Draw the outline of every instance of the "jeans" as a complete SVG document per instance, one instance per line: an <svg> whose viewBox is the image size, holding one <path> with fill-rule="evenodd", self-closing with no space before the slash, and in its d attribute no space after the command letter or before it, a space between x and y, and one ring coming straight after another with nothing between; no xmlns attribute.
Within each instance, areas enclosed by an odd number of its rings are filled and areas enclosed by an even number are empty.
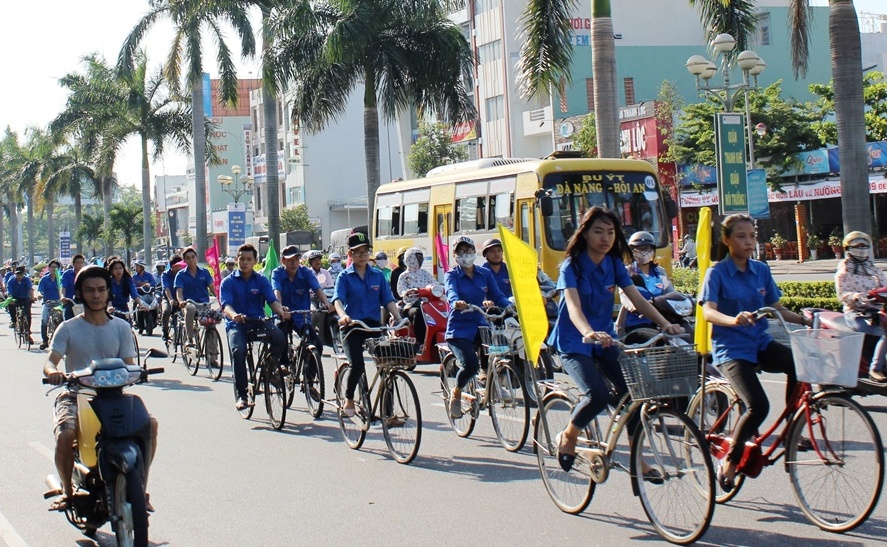
<svg viewBox="0 0 887 547"><path fill-rule="evenodd" d="M459 365L459 370L456 376L456 385L459 390L463 389L477 374L480 368L480 362L478 358L475 341L465 338L449 338L447 342Z"/></svg>
<svg viewBox="0 0 887 547"><path fill-rule="evenodd" d="M347 379L345 395L346 399L353 399L355 391L361 377L365 374L364 347L365 341L370 338L378 337L380 334L365 331L357 329L352 332L353 327L349 327L341 330L344 340L344 351L351 369ZM370 327L376 327L381 325L380 322L368 319L361 320Z"/></svg>
<svg viewBox="0 0 887 547"><path fill-rule="evenodd" d="M869 372L887 372L887 337L884 333L884 329L879 324L871 325L863 318L852 312L844 314L845 320L849 328L855 331L879 337L870 363Z"/></svg>
<svg viewBox="0 0 887 547"><path fill-rule="evenodd" d="M240 324L230 328L227 332L229 350L231 355L234 380L235 398L245 398L249 379L246 367L246 361L248 337L248 332L258 332L263 331L268 333L271 355L279 359L286 350L286 337L271 321L263 321L251 320L248 325Z"/></svg>
<svg viewBox="0 0 887 547"><path fill-rule="evenodd" d="M721 364L719 368L746 405L746 411L736 422L733 443L727 456L729 463L740 463L746 441L752 438L755 433L765 420L769 411L769 401L757 375L758 369L768 372L781 372L787 374L786 393L786 405L790 402L797 380L791 349L776 342L772 342L763 350L758 353L758 365L744 360L733 360Z"/></svg>
<svg viewBox="0 0 887 547"><path fill-rule="evenodd" d="M600 350L600 354L595 358L583 354L571 353L562 355L562 362L564 369L583 394L583 398L574 407L571 417L571 423L580 430L586 428L596 416L606 409L607 405L610 401L610 387L607 382L608 379L620 399L628 390L618 361L621 351L617 346L611 346ZM628 422L628 433L632 435L639 418L637 413Z"/></svg>
<svg viewBox="0 0 887 547"><path fill-rule="evenodd" d="M42 340L44 344L48 344L48 323L52 307L48 305L44 304L42 307L41 322L41 334Z"/></svg>

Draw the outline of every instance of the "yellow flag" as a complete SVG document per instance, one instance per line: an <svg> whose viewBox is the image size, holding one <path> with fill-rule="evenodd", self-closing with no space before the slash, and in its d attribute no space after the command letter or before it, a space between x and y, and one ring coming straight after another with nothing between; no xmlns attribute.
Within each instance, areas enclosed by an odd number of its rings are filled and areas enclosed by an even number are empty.
<svg viewBox="0 0 887 547"><path fill-rule="evenodd" d="M502 225L498 224L499 233L502 244L523 337L526 356L529 362L537 367L540 350L548 332L548 321L537 278L537 252Z"/></svg>
<svg viewBox="0 0 887 547"><path fill-rule="evenodd" d="M700 210L696 237L697 259L699 278L699 287L697 295L701 295L706 272L711 262L711 209L703 206ZM711 326L703 317L703 311L701 306L696 306L695 341L699 354L709 354L711 350Z"/></svg>

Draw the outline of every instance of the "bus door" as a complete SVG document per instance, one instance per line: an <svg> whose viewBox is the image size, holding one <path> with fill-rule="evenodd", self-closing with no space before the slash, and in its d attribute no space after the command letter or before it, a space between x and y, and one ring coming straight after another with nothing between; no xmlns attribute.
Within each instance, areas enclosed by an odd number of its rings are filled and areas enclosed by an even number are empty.
<svg viewBox="0 0 887 547"><path fill-rule="evenodd" d="M540 247L536 242L536 238L535 207L535 198L523 199L518 200L516 205L517 211L517 235L526 243L536 250Z"/></svg>
<svg viewBox="0 0 887 547"><path fill-rule="evenodd" d="M433 253L434 258L433 265L433 272L436 278L439 282L443 283L447 265L449 264L449 237L452 232L452 204L434 205L434 218L432 240ZM441 248L446 255L440 256Z"/></svg>

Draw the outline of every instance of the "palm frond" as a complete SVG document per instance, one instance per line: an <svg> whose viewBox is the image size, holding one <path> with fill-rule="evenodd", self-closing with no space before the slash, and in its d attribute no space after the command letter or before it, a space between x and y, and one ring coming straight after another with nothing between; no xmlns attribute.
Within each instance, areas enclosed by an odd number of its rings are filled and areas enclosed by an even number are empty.
<svg viewBox="0 0 887 547"><path fill-rule="evenodd" d="M522 43L517 69L519 85L522 96L531 97L548 94L557 87L562 79L571 82L570 68L572 63L572 55L570 15L577 6L576 0L529 0L521 19L521 29L518 40Z"/></svg>

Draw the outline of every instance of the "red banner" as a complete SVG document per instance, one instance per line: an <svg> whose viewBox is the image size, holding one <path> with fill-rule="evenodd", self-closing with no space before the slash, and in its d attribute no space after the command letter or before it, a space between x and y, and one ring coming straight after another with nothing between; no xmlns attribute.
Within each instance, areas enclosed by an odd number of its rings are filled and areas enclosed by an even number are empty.
<svg viewBox="0 0 887 547"><path fill-rule="evenodd" d="M221 280L220 267L220 256L218 242L218 238L213 238L213 246L205 251L205 258L214 280L213 284L215 293L218 299L220 292L219 294Z"/></svg>

